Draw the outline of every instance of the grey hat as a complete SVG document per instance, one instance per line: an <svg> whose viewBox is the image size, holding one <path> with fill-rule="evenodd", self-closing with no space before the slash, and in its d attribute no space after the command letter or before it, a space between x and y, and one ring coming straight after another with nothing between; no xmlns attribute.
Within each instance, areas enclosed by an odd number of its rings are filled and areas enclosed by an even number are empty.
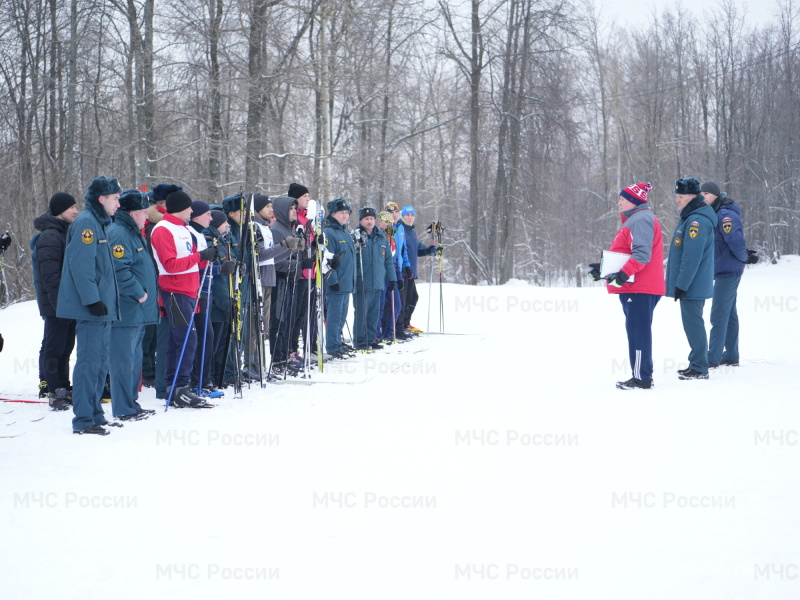
<svg viewBox="0 0 800 600"><path fill-rule="evenodd" d="M721 191L717 183L713 181L704 182L700 188L700 192L705 192L710 193L718 197L721 195Z"/></svg>

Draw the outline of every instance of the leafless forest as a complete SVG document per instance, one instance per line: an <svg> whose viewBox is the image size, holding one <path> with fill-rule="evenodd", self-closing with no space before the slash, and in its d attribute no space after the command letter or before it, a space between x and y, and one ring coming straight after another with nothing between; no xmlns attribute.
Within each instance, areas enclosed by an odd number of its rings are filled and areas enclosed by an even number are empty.
<svg viewBox="0 0 800 600"><path fill-rule="evenodd" d="M169 0L0 0L0 162L3 166L0 226L8 228L17 243L5 254L6 302L31 298L29 241L34 217L45 211L51 193L67 190L80 200L89 181L98 174L118 177L125 188L167 182L181 184L194 198L214 202L240 190L280 195L293 180L305 184L314 198L346 197L357 207L393 202L416 205L419 231L434 219L445 224L446 281L503 283L514 277L540 285L575 284L582 265L597 258L619 224L616 202L620 188L634 182L652 182L651 203L668 236L678 217L672 196L674 179L685 176L716 180L742 206L749 246L766 257L800 253L800 227L797 200L800 169L800 8L796 0L778 0L773 23L755 28L724 1L711 16L666 6L655 20L624 30L597 14L591 0L423 0Z"/></svg>

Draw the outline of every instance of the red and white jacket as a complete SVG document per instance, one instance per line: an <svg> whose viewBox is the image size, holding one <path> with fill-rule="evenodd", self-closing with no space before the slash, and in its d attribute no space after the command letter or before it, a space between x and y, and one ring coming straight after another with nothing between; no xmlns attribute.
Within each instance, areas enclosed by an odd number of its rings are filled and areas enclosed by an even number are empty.
<svg viewBox="0 0 800 600"><path fill-rule="evenodd" d="M153 229L151 236L151 244L159 273L158 285L161 290L172 293L179 293L195 298L198 294L200 281L199 276L199 265L206 264L201 260L195 238L184 221L167 212L162 219Z"/></svg>
<svg viewBox="0 0 800 600"><path fill-rule="evenodd" d="M610 251L632 255L621 269L629 276L635 275L634 282L623 284L621 288L607 284L608 293L637 293L659 295L665 295L664 260L664 248L661 227L649 206L645 204L637 207L620 215L624 225L617 233L610 247Z"/></svg>

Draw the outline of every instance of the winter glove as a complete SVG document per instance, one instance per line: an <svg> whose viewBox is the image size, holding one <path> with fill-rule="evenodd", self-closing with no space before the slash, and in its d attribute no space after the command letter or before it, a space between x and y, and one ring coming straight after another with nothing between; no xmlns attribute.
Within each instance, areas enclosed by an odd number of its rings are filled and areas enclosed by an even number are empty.
<svg viewBox="0 0 800 600"><path fill-rule="evenodd" d="M341 263L341 257L344 253L344 251L340 251L333 256L329 261L329 267L334 270L338 269Z"/></svg>
<svg viewBox="0 0 800 600"><path fill-rule="evenodd" d="M588 276L594 281L598 281L600 278L600 263L589 263L588 266L592 269L588 272Z"/></svg>
<svg viewBox="0 0 800 600"><path fill-rule="evenodd" d="M0 336L0 353L2 350L4 345L4 341L1 333Z"/></svg>
<svg viewBox="0 0 800 600"><path fill-rule="evenodd" d="M214 247L209 247L199 252L200 257L204 261L211 261L215 259L217 255L217 249Z"/></svg>
<svg viewBox="0 0 800 600"><path fill-rule="evenodd" d="M236 268L236 262L233 260L225 260L220 266L220 273L226 275L232 274Z"/></svg>
<svg viewBox="0 0 800 600"><path fill-rule="evenodd" d="M330 291L334 292L338 292L340 288L339 284L333 284L329 286Z"/></svg>
<svg viewBox="0 0 800 600"><path fill-rule="evenodd" d="M442 246L438 246L437 251L436 250L437 255L441 256L443 252L444 247Z"/></svg>
<svg viewBox="0 0 800 600"><path fill-rule="evenodd" d="M106 306L103 301L100 301L87 305L87 307L91 314L96 317L102 317L108 315L108 310Z"/></svg>
<svg viewBox="0 0 800 600"><path fill-rule="evenodd" d="M393 291L395 287L396 283L395 281L389 281L388 284L388 291Z"/></svg>
<svg viewBox="0 0 800 600"><path fill-rule="evenodd" d="M746 261L745 260L746 264L754 264L758 263L758 255L756 250L752 250L748 249L747 251L748 253L748 257Z"/></svg>
<svg viewBox="0 0 800 600"><path fill-rule="evenodd" d="M410 267L411 266L407 266L403 268L403 275L405 279L413 279L413 273Z"/></svg>
<svg viewBox="0 0 800 600"><path fill-rule="evenodd" d="M397 288L398 290L402 290L404 285L404 283L402 279L397 281Z"/></svg>
<svg viewBox="0 0 800 600"><path fill-rule="evenodd" d="M620 271L608 277L610 284L611 285L618 288L621 288L623 284L628 281L629 277L625 272Z"/></svg>
<svg viewBox="0 0 800 600"><path fill-rule="evenodd" d="M11 245L12 241L10 236L8 232L5 232L0 238L0 252L5 251Z"/></svg>
<svg viewBox="0 0 800 600"><path fill-rule="evenodd" d="M680 288L676 287L674 291L674 300L677 301L686 295L686 291Z"/></svg>
<svg viewBox="0 0 800 600"><path fill-rule="evenodd" d="M296 252L302 249L303 241L300 237L289 236L281 241L280 245L285 248L292 252Z"/></svg>

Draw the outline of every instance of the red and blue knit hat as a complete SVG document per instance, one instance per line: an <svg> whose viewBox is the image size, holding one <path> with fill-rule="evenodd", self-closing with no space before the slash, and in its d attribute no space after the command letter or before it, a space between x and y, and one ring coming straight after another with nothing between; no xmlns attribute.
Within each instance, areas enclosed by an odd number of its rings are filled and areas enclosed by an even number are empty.
<svg viewBox="0 0 800 600"><path fill-rule="evenodd" d="M626 187L620 192L620 196L626 199L636 205L639 205L647 202L647 193L652 190L652 186L649 182L642 184L634 184Z"/></svg>

